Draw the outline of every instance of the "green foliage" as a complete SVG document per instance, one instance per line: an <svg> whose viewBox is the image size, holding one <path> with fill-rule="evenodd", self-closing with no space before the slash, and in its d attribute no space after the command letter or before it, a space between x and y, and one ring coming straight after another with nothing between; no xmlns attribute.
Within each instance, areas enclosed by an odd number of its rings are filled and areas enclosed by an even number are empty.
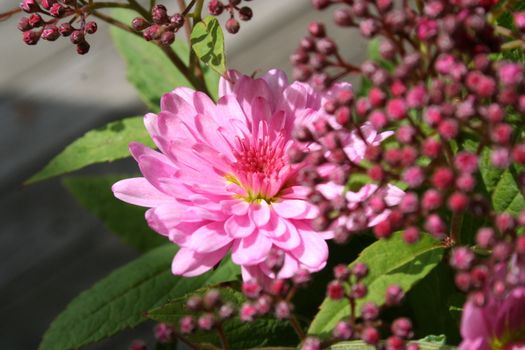
<svg viewBox="0 0 525 350"><path fill-rule="evenodd" d="M125 177L121 175L110 175L106 176L88 176L67 178L63 180L63 184L81 205L92 214L104 223L109 230L119 236L123 241L141 251L147 251L157 247L168 242L166 238L161 236L150 229L144 217L146 208L136 206L127 204L115 198L111 190L111 186L116 182Z"/></svg>
<svg viewBox="0 0 525 350"><path fill-rule="evenodd" d="M341 342L333 345L328 349L333 350L373 350L376 348L361 341L347 341L345 342ZM417 342L421 350L455 350L456 348L451 346L445 345L438 342L418 341Z"/></svg>
<svg viewBox="0 0 525 350"><path fill-rule="evenodd" d="M232 349L246 349L257 347L275 345L290 345L297 344L299 341L295 335L288 321L282 321L278 320L273 317L263 317L249 323L240 321L237 316L224 322L224 331ZM189 313L185 306L186 297L182 297L160 307L149 311L147 316L154 320L171 324L178 325L181 318ZM221 288L221 294L222 300L233 304L238 308L246 300L243 294L231 288ZM217 335L211 332L198 332L190 336L191 341L202 343L211 343L216 345L220 345L220 341ZM207 290L201 290L196 294L204 294Z"/></svg>
<svg viewBox="0 0 525 350"><path fill-rule="evenodd" d="M111 32L115 45L127 64L128 69L127 74L129 80L137 89L141 97L147 105L152 111L158 111L160 98L164 94L180 86L192 87L191 83L187 80L181 72L177 69L160 48L140 37L113 26ZM216 73L205 67L204 72L206 83L212 94L213 99L217 97L218 77ZM176 40L172 47L179 58L187 65L189 60L189 50L186 44L181 40ZM130 23L136 15L133 11L122 9L115 9L113 12L113 17L125 23Z"/></svg>
<svg viewBox="0 0 525 350"><path fill-rule="evenodd" d="M212 69L221 75L226 72L224 45L224 36L218 20L212 16L208 16L202 21L195 24L191 34L191 44L194 51L201 61L208 65Z"/></svg>
<svg viewBox="0 0 525 350"><path fill-rule="evenodd" d="M27 180L27 184L33 183L80 169L89 165L121 159L129 156L128 145L130 141L138 141L153 148L153 143L144 126L142 117L132 117L117 121L111 122L102 127L90 131L65 148L62 152L55 157L40 171Z"/></svg>
<svg viewBox="0 0 525 350"><path fill-rule="evenodd" d="M359 257L350 266L358 262L363 262L368 265L370 273L363 281L368 287L367 297L358 301L356 310L359 315L361 305L367 301L372 301L381 306L384 302L385 291L390 284L397 284L407 291L417 282L423 278L441 261L444 249L438 242L428 235L424 235L420 241L412 245L406 244L399 233L388 240L379 240L363 250ZM322 335L330 332L339 320L349 316L350 308L347 300L334 301L327 298L322 304L319 312L312 323L309 330L310 334Z"/></svg>
<svg viewBox="0 0 525 350"><path fill-rule="evenodd" d="M237 278L239 271L228 259L215 270L194 278L185 278L172 275L170 269L171 261L177 250L176 246L170 244L159 247L130 263L116 270L89 289L75 298L55 320L48 329L39 348L41 350L61 350L78 348L99 341L127 328L131 328L146 320L145 315L146 311L163 304L172 299L178 298L200 288L224 281L231 281Z"/></svg>
<svg viewBox="0 0 525 350"><path fill-rule="evenodd" d="M370 40L368 44L367 51L367 55L369 59L376 63L383 68L391 72L394 70L395 66L394 62L385 59L381 56L380 49L381 39L377 38L373 38L375 39Z"/></svg>
<svg viewBox="0 0 525 350"><path fill-rule="evenodd" d="M454 273L448 265L446 261L443 261L435 268L410 291L407 295L407 301L410 306L413 313L411 316L412 321L414 322L416 337L434 333L445 334L450 344L455 344L459 342L460 336L458 331L459 327L456 316L450 312L450 308L457 308L463 305L464 301L464 295L458 292L453 282L454 277Z"/></svg>
<svg viewBox="0 0 525 350"><path fill-rule="evenodd" d="M485 150L482 154L480 161L480 171L485 187L491 198L492 205L497 212L507 212L516 215L525 208L525 200L519 188L518 182L516 180L516 170L512 167L508 169L499 169L493 166L490 162L490 150Z"/></svg>

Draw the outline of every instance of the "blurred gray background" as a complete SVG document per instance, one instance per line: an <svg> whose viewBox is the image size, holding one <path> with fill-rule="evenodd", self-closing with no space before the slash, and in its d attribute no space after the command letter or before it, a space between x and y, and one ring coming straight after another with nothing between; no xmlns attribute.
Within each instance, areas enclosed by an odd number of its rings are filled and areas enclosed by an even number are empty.
<svg viewBox="0 0 525 350"><path fill-rule="evenodd" d="M147 112L134 90L126 80L125 66L113 47L106 27L99 21L99 32L91 38L91 53L80 57L66 38L54 42L41 42L35 47L26 46L22 41L22 34L16 28L19 14L0 24L0 160L0 212L2 227L0 231L0 349L35 349L48 325L70 300L115 268L135 258L138 254L110 233L93 217L82 209L61 185L59 178L26 187L21 184L72 141L90 129L103 125L109 121ZM228 66L249 74L277 67L292 73L288 57L306 31L307 24L313 20L330 21L333 11L314 12L309 0L254 0L247 4L254 9L254 20L242 24L239 34L226 36ZM127 349L132 340L141 337L151 339L151 322L89 348L94 349ZM366 46L354 32L331 31L353 62L361 62ZM110 164L92 166L77 173L85 174L137 171L132 161L126 160ZM0 13L18 5L19 0L3 0L0 4ZM175 1L168 1L169 12L175 12Z"/></svg>

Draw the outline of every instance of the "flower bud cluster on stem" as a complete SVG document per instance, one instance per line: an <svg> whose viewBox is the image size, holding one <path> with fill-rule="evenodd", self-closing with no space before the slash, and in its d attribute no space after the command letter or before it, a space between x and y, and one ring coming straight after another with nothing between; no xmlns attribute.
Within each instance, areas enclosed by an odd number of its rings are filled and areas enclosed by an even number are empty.
<svg viewBox="0 0 525 350"><path fill-rule="evenodd" d="M89 52L90 46L86 39L87 36L95 33L98 27L96 22L87 20L91 14L94 7L82 0L23 0L19 7L30 16L20 18L18 25L18 29L23 32L23 41L28 45L36 45L40 40L55 41L61 37L69 37L71 43L75 45L78 54L83 55Z"/></svg>
<svg viewBox="0 0 525 350"><path fill-rule="evenodd" d="M240 29L240 23L237 18L237 17L242 21L247 21L251 20L253 16L253 12L250 7L241 5L242 0L228 0L224 1L216 0L211 0L208 4L208 12L214 16L218 16L225 12L228 13L229 17L225 24L225 27L228 32L232 34L236 34ZM250 0L243 0L246 1L252 1Z"/></svg>
<svg viewBox="0 0 525 350"><path fill-rule="evenodd" d="M369 272L367 265L361 262L357 262L350 267L343 265L338 265L333 268L334 278L327 286L327 297L333 301L346 300L350 309L349 316L339 321L333 329L331 338L322 341L315 337L309 337L303 342L301 350L318 350L329 346L340 341L355 340L360 340L379 349L416 349L417 344L408 342L413 336L412 324L410 320L402 317L394 320L390 326L391 334L385 341L381 341L381 332L385 325L381 318L381 308L373 302L359 302L360 310L357 309L358 301L365 299L367 294L366 278ZM390 285L385 291L384 307L390 307L400 305L404 296L403 290L397 285Z"/></svg>
<svg viewBox="0 0 525 350"><path fill-rule="evenodd" d="M296 128L294 138L305 146L289 151L290 161L305 164L299 176L302 183L310 188L310 200L319 207L321 215L315 227L320 231L333 230L336 243L346 243L351 235L371 230L378 239L388 238L397 230L407 244L415 244L423 234L430 234L446 247L455 247L450 254L450 264L458 270L455 283L480 308L489 300L508 295L525 284L522 249L525 243L520 234L525 223L525 212L518 215L504 212L493 201L490 185L486 186L487 172L509 173L521 194L525 193L525 144L521 130L525 125L525 74L523 64L512 61L506 51L524 55L525 12L513 13L513 28L503 28L495 24L502 13L494 1L468 0L434 0L422 2L312 0L312 5L319 10L334 8L334 22L339 26L357 30L364 38L376 40L377 56L358 64L346 62L322 23L313 22L291 58L297 79L310 83L318 89L333 92L325 102L326 118ZM358 283L348 287L336 278L328 287L329 298L340 299L362 291ZM340 88L338 80L356 72L370 85L356 96L352 90ZM477 245L488 257L478 257L468 245L473 243L467 234L466 218L477 227L483 223L477 235ZM374 330L361 330L361 338L376 340ZM397 348L398 338L386 342L386 348ZM344 325L340 325L333 331L346 334ZM394 333L397 338L403 327L398 323ZM307 342L309 350L323 342ZM334 192L334 184L340 184L340 192Z"/></svg>

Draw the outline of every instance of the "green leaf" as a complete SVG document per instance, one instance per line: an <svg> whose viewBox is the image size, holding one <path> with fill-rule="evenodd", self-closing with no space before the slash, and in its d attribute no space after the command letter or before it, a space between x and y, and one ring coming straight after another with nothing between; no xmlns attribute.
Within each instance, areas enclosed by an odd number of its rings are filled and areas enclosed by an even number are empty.
<svg viewBox="0 0 525 350"><path fill-rule="evenodd" d="M137 89L141 97L147 105L152 111L158 111L161 96L177 87L182 86L192 87L192 85L174 65L161 49L154 44L146 41L140 37L113 26L111 30L112 37L116 47L127 64L127 73L128 79ZM217 99L218 78L217 74L205 66L203 70L207 85L212 94L212 98ZM189 51L188 46L184 43L182 35L179 35L172 47L181 60L187 65L189 60ZM131 23L133 19L136 15L135 12L124 9L115 9L112 13L113 17L125 23Z"/></svg>
<svg viewBox="0 0 525 350"><path fill-rule="evenodd" d="M508 169L499 169L493 166L490 162L490 150L484 150L481 157L480 164L480 170L484 185L488 193L490 193L493 207L496 212L508 212L514 215L516 215L525 208L525 199L520 191L519 186L515 178L515 169L512 167Z"/></svg>
<svg viewBox="0 0 525 350"><path fill-rule="evenodd" d="M392 72L395 67L395 63L393 61L385 60L382 56L380 52L380 47L382 40L378 38L371 39L368 44L367 53L368 58L376 63L383 68L390 72Z"/></svg>
<svg viewBox="0 0 525 350"><path fill-rule="evenodd" d="M68 190L83 207L105 224L108 229L115 234L120 237L123 241L141 251L147 251L169 242L162 236L150 229L144 217L146 208L136 206L127 204L115 198L110 188L115 182L126 177L121 175L108 175L104 176L87 176L67 178L63 180L63 184Z"/></svg>
<svg viewBox="0 0 525 350"><path fill-rule="evenodd" d="M376 349L376 348L365 343L361 341L348 341L344 342L336 343L327 349L334 350L372 350ZM454 350L457 348L450 346L446 345L435 342L417 341L417 343L421 350Z"/></svg>
<svg viewBox="0 0 525 350"><path fill-rule="evenodd" d="M262 317L250 323L242 322L236 317L224 322L224 331L232 349L246 349L265 346L276 345L284 346L297 344L299 340L294 334L289 322L278 320L272 317ZM189 314L190 311L186 309L185 302L188 296L171 301L170 303L149 311L147 315L150 318L157 321L177 325L182 317ZM221 288L220 293L223 301L233 303L236 307L240 307L246 300L243 294L231 288ZM209 343L220 345L220 341L216 334L212 332L197 332L189 337L192 341L200 343ZM203 294L208 290L204 289L195 294Z"/></svg>
<svg viewBox="0 0 525 350"><path fill-rule="evenodd" d="M362 303L372 301L379 305L383 305L386 288L392 284L398 284L406 292L417 282L426 276L439 262L442 258L444 248L429 235L424 234L420 241L412 245L406 244L398 232L391 239L377 241L365 249L351 266L357 262L362 262L368 265L370 272L363 282L368 286L368 293L366 298L358 300L356 310L359 315ZM322 335L330 332L339 320L349 316L350 308L347 300L335 301L326 298L322 304L318 313L312 323L308 332L309 334Z"/></svg>
<svg viewBox="0 0 525 350"><path fill-rule="evenodd" d="M458 292L454 284L454 272L447 263L446 261L442 261L423 279L408 293L406 299L411 308L413 314L411 318L414 323L416 337L421 337L425 335L438 333L445 335L449 343L455 344L460 341L459 329L459 325L449 310L450 307L454 307L461 306L465 302L464 295Z"/></svg>
<svg viewBox="0 0 525 350"><path fill-rule="evenodd" d="M218 20L212 16L208 16L201 21L195 24L191 34L191 44L194 51L201 61L221 75L223 75L226 71L224 47L224 36Z"/></svg>
<svg viewBox="0 0 525 350"><path fill-rule="evenodd" d="M40 171L27 180L27 184L33 183L80 169L89 165L121 159L129 156L128 144L132 141L137 141L153 148L153 143L144 126L143 117L132 117L108 123L102 127L92 130L88 132L68 146L59 154L55 157Z"/></svg>
<svg viewBox="0 0 525 350"><path fill-rule="evenodd" d="M226 281L231 281L237 278L239 271L230 261L224 262L215 270L194 278L185 278L172 275L170 268L172 259L177 250L176 246L169 244L155 249L134 261L118 269L73 300L67 307L55 320L45 334L42 342L39 347L40 350L49 350L75 349L99 341L127 328L133 327L146 320L145 313L149 310L165 303L170 299L178 298L200 288L216 283Z"/></svg>

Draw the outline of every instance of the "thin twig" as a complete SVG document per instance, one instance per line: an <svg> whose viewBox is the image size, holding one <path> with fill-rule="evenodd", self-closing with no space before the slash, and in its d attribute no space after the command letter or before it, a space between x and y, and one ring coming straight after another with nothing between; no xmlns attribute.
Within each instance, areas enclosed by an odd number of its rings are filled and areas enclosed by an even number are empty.
<svg viewBox="0 0 525 350"><path fill-rule="evenodd" d="M17 7L12 9L4 13L0 13L0 21L2 21L6 20L16 13L21 12L21 8Z"/></svg>
<svg viewBox="0 0 525 350"><path fill-rule="evenodd" d="M208 93L207 88L203 81L201 81L191 74L188 68L176 54L171 47L163 46L157 43L157 45L166 55L175 66L194 87L198 90ZM96 17L108 23L126 31L142 38L142 35L134 30L132 27L105 14L97 11L93 11L92 14Z"/></svg>
<svg viewBox="0 0 525 350"><path fill-rule="evenodd" d="M456 213L456 212L452 214L451 225L450 236L450 240L451 238L453 244L459 244L460 242L460 233L463 221L463 213Z"/></svg>
<svg viewBox="0 0 525 350"><path fill-rule="evenodd" d="M299 323L295 315L292 314L289 319L290 323L300 340L302 341L304 340L306 336Z"/></svg>
<svg viewBox="0 0 525 350"><path fill-rule="evenodd" d="M217 326L217 331L219 335L221 342L223 350L229 350L230 348L228 340L224 332L222 325L222 323L219 323Z"/></svg>

